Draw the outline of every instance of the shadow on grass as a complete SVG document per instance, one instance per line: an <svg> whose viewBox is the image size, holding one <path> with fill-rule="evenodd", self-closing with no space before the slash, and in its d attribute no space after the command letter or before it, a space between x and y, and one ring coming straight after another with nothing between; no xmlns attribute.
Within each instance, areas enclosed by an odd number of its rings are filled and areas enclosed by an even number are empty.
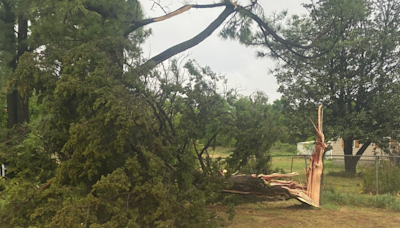
<svg viewBox="0 0 400 228"><path fill-rule="evenodd" d="M303 203L299 204L293 205L291 205L287 207L286 208L286 209L291 210L318 210L318 209L307 204Z"/></svg>

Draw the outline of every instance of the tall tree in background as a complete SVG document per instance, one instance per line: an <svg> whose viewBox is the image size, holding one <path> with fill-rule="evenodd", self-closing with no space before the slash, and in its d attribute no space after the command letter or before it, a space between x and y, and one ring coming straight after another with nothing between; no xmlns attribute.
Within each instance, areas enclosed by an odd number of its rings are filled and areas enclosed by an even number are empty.
<svg viewBox="0 0 400 228"><path fill-rule="evenodd" d="M12 80L18 65L19 57L29 50L28 39L28 13L30 5L28 1L20 0L22 1L2 0L0 3L0 30L2 31L2 35L0 43L0 62L2 70L0 72L0 76L3 80L0 81L4 83L5 79ZM22 97L20 92L12 87L8 91L4 91L7 95L7 111L8 115L7 122L7 127L10 128L17 124L21 124L25 122L29 122L29 97ZM3 90L4 84L1 89Z"/></svg>
<svg viewBox="0 0 400 228"><path fill-rule="evenodd" d="M287 19L288 12L274 13L268 17L264 15L261 20L257 19L252 13L241 11L241 17L233 17L226 23L221 33L221 37L227 39L234 39L247 46L258 48L257 52L257 56L262 58L265 57L271 58L281 63L289 64L308 65L320 57L329 55L350 23L355 20L359 20L363 13L362 1L349 2L347 8L342 8L344 3L341 1L334 2L322 1L318 1L304 7L309 7L309 15L304 18L294 15L286 23L290 25L286 27L282 21ZM313 136L308 132L312 132L308 122L310 117L308 113L315 113L318 102L314 103L311 108L308 102L299 103L299 99L294 106L293 101L290 97L284 97L281 102L284 104L285 110L282 109L286 116L284 122L288 127L287 140L291 140L291 143L296 143L298 139L302 141ZM252 12L263 11L255 4L252 8ZM326 131L328 138L331 131L327 125ZM257 30L251 29L251 26L257 27ZM287 104L292 104L292 107L288 108ZM306 39L313 36L313 40ZM280 64L277 69L282 67ZM334 13L342 15L338 16ZM302 114L298 114L299 110Z"/></svg>
<svg viewBox="0 0 400 228"><path fill-rule="evenodd" d="M399 120L395 113L399 113L399 73L398 69L399 59L399 20L396 16L400 11L400 1L318 1L326 7L316 9L313 4L306 7L311 11L310 18L302 19L295 17L290 21L290 26L286 29L299 38L313 32L323 31L330 25L332 18L340 18L340 21L346 21L346 29L339 39L336 46L327 53L304 63L297 55L280 50L278 44L276 48L278 55L282 55L287 61L274 70L280 86L279 90L290 103L291 107L301 107L314 106L321 104L325 107L326 125L331 129L327 131L327 137L334 138L341 137L344 141L344 154L351 156L345 158L345 167L347 172L355 173L358 160L368 146L373 142L383 144L383 138L391 135L390 131L399 126ZM353 140L359 140L364 144L353 158ZM336 40L329 40L318 44L327 46Z"/></svg>

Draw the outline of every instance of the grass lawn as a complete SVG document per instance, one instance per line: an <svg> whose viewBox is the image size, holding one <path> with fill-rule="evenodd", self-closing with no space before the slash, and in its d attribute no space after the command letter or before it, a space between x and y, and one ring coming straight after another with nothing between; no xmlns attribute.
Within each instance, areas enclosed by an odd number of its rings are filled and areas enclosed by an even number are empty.
<svg viewBox="0 0 400 228"><path fill-rule="evenodd" d="M297 227L375 227L400 227L400 213L395 211L400 211L400 198L395 196L377 196L366 194L361 194L363 181L360 175L349 176L345 174L343 165L336 165L330 160L324 160L324 170L323 189L324 193L323 202L323 209L314 209L303 205L294 199L288 201L256 203L246 204L235 207L236 215L234 221L228 221L227 216L224 212L225 208L222 206L213 206L212 209L218 210L218 216L224 220L221 225L224 227L236 228L243 227ZM294 172L299 172L298 176L292 177L292 179L299 183L306 183L305 167L309 165L309 158L305 162L304 157L298 157L293 154L275 151L272 153L271 164L272 170L278 170L285 173ZM222 148L217 148L212 154L213 157L227 157L234 148ZM357 169L362 171L362 166Z"/></svg>
<svg viewBox="0 0 400 228"><path fill-rule="evenodd" d="M361 185L363 181L361 176L348 176L344 175L344 167L339 165L334 165L331 160L324 160L324 171L323 188L324 190L339 191L345 193L351 193L358 194L362 189ZM291 156L285 157L272 157L271 167L274 171L275 168L282 168L286 173L293 172L297 172L300 174L292 178L294 180L299 183L306 183L305 162L303 157ZM307 167L309 164L309 159L307 159Z"/></svg>
<svg viewBox="0 0 400 228"><path fill-rule="evenodd" d="M233 221L227 221L227 215L223 212L225 207L219 206L212 207L218 211L218 215L226 221L221 223L221 227L235 228L248 227L254 228L277 227L294 227L298 228L323 227L358 227L362 228L369 227L400 227L400 213L383 209L359 207L339 207L332 205L326 205L324 209L314 209L302 206L297 200L288 200L290 201L272 202L266 202L255 204L247 204L235 207L236 215Z"/></svg>
<svg viewBox="0 0 400 228"><path fill-rule="evenodd" d="M236 215L233 221L228 221L224 206L214 206L211 208L217 210L218 216L224 220L221 224L222 227L234 228L247 227L257 228L260 227L294 227L298 228L305 227L364 227L400 227L400 213L395 211L400 211L400 198L392 195L392 197L388 195L377 196L366 194L361 194L363 180L360 175L347 176L342 165L336 165L330 160L324 160L323 199L323 209L314 209L303 205L295 200L275 202L249 203L235 207ZM276 150L271 152L271 169L287 173L292 172L297 172L300 174L291 179L299 183L306 183L305 167L309 165L309 159L304 160L304 157L299 157L287 152L281 152ZM228 157L234 148L226 148L218 147L209 154L215 157ZM362 171L362 166L357 169Z"/></svg>

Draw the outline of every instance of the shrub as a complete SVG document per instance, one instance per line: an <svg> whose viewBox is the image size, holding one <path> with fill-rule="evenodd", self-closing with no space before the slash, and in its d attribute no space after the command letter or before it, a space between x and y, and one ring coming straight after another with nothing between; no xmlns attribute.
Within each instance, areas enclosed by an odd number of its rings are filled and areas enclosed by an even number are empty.
<svg viewBox="0 0 400 228"><path fill-rule="evenodd" d="M391 161L387 160L381 162L378 168L378 191L380 194L387 193L397 193L400 189L400 166L392 165ZM374 165L369 167L365 167L363 171L363 180L364 192L376 193L376 169Z"/></svg>

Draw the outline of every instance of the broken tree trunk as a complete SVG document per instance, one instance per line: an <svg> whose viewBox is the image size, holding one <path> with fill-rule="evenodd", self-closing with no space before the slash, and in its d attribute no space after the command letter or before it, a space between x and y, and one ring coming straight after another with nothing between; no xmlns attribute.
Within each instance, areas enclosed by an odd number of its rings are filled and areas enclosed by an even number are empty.
<svg viewBox="0 0 400 228"><path fill-rule="evenodd" d="M318 112L318 129L315 125L313 121L313 123L316 133L317 137L315 149L313 153L310 157L310 166L306 172L307 176L307 195L318 205L320 204L321 192L321 182L323 171L323 156L325 151L326 145L324 141L325 140L322 127L322 106L320 106Z"/></svg>
<svg viewBox="0 0 400 228"><path fill-rule="evenodd" d="M230 179L233 183L233 187L227 190L224 190L224 192L248 195L252 195L263 198L268 198L275 197L275 199L283 198L287 199L289 197L295 198L302 202L318 208L320 207L321 195L321 184L323 172L323 157L326 146L322 126L322 106L320 106L318 110L318 126L313 123L317 137L315 149L313 153L310 157L310 164L307 170L306 168L307 182L307 186L302 185L292 181L276 180L276 178L285 178L294 176L299 174L295 172L288 174L279 174L275 173L270 175L239 175L237 176L233 175Z"/></svg>

